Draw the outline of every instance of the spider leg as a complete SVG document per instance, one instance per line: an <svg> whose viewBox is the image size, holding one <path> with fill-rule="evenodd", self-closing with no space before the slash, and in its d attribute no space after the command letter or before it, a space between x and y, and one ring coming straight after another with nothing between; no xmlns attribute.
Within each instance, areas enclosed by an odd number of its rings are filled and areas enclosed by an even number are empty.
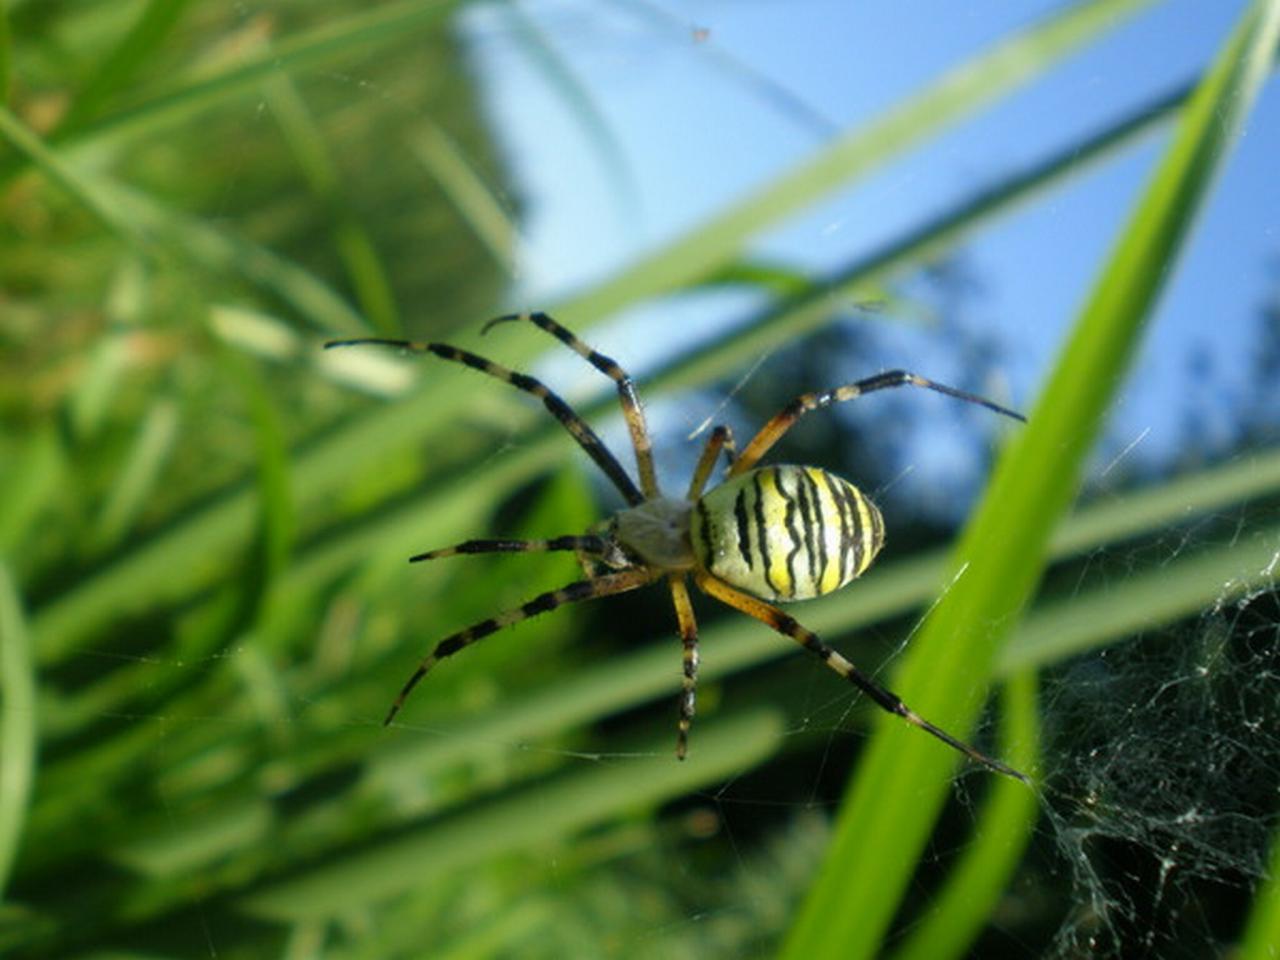
<svg viewBox="0 0 1280 960"><path fill-rule="evenodd" d="M539 312L504 315L488 321L481 332L486 332L496 324L514 321L527 320L558 339L585 359L594 367L614 380L625 420L631 437L642 488L646 498L656 497L660 493L657 483L651 441L640 402L633 381L623 368L611 358L596 351L547 314Z"/></svg>
<svg viewBox="0 0 1280 960"><path fill-rule="evenodd" d="M700 571L694 574L697 586L709 595L761 621L779 633L789 637L821 659L831 669L872 698L878 706L918 727L987 768L1030 785L1031 781L1026 775L982 753L916 714L895 694L883 687L828 645L816 634L801 625L793 618L776 607L741 592Z"/></svg>
<svg viewBox="0 0 1280 960"><path fill-rule="evenodd" d="M518 389L541 399L547 410L559 421L614 484L630 505L635 506L645 499L621 465L590 426L562 399L534 377L512 371L471 352L442 343L429 342L425 343L381 338L358 338L325 342L325 349L364 344L374 344L390 346L416 353L429 353L449 361L460 363L509 384Z"/></svg>
<svg viewBox="0 0 1280 960"><path fill-rule="evenodd" d="M408 558L411 563L462 554L570 551L604 555L612 554L618 547L604 537L591 535L581 536L570 535L546 539L523 540L511 539L478 539L465 541L455 545L418 554Z"/></svg>
<svg viewBox="0 0 1280 960"><path fill-rule="evenodd" d="M947 386L903 370L893 370L827 391L803 394L792 401L763 426L743 450L729 470L730 478L748 470L806 413L855 398L878 390L907 386L921 387L985 407L997 413L1025 422L1025 417L1014 411L974 394Z"/></svg>
<svg viewBox="0 0 1280 960"><path fill-rule="evenodd" d="M652 582L657 575L647 568L638 568L591 579L574 582L562 588L541 594L520 606L474 624L439 641L430 654L423 658L414 672L401 689L384 720L384 725L390 724L414 688L438 662L504 627L512 625L567 604L621 593L636 589Z"/></svg>
<svg viewBox="0 0 1280 960"><path fill-rule="evenodd" d="M723 449L730 467L734 461L734 443L731 429L726 425L721 425L714 428L708 439L694 471L686 496L687 501L695 501L700 497L713 469L718 456Z"/></svg>
<svg viewBox="0 0 1280 960"><path fill-rule="evenodd" d="M683 574L672 573L667 575L679 627L683 648L683 669L682 692L680 700L676 755L679 760L684 760L687 753L688 735L696 709L696 688L699 659L697 626L685 579Z"/></svg>

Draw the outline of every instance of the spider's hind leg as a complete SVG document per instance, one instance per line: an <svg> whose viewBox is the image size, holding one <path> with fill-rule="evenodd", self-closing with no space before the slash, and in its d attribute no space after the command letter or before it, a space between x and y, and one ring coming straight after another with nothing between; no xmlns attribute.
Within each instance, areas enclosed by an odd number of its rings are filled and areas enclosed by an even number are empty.
<svg viewBox="0 0 1280 960"><path fill-rule="evenodd" d="M926 732L991 770L1031 785L1026 775L986 755L926 720L909 708L896 694L882 686L827 644L816 634L801 625L792 617L776 607L741 592L701 572L694 574L699 588L711 596L761 621L779 633L790 638L817 656L836 673L868 695L878 706Z"/></svg>
<svg viewBox="0 0 1280 960"><path fill-rule="evenodd" d="M678 760L684 760L687 753L688 736L696 710L696 695L697 673L699 663L697 626L684 575L672 573L668 578L682 641L683 655L683 668L682 691L680 701L676 753Z"/></svg>

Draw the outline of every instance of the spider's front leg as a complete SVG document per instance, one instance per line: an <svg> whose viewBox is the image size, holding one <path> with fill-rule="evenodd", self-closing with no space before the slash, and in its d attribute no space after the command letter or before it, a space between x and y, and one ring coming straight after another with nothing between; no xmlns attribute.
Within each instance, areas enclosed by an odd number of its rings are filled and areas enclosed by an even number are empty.
<svg viewBox="0 0 1280 960"><path fill-rule="evenodd" d="M390 724L414 688L438 662L505 627L512 625L567 604L628 592L653 582L656 575L647 568L636 568L605 576L576 582L559 589L543 593L520 606L474 624L439 641L429 654L422 659L414 672L402 687L384 720L384 725Z"/></svg>
<svg viewBox="0 0 1280 960"><path fill-rule="evenodd" d="M950 747L991 770L1032 786L1031 779L1023 773L985 754L925 719L907 706L896 694L882 686L789 615L772 605L742 592L701 571L694 573L696 584L707 594L759 620L779 633L788 637L816 656L837 674L869 696L880 708L923 730Z"/></svg>

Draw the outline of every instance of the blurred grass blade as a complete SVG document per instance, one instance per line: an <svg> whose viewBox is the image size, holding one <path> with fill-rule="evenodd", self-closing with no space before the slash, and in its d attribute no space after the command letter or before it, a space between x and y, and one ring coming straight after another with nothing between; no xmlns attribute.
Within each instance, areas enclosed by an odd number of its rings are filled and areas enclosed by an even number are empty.
<svg viewBox="0 0 1280 960"><path fill-rule="evenodd" d="M1038 607L1011 643L1004 647L994 664L997 677L1059 662L1121 638L1182 619L1215 604L1228 604L1259 590L1272 590L1280 580L1280 527L1271 527L1241 532L1225 544L1182 557L1150 570L1128 576L1120 583L1083 591L1067 599L1050 602Z"/></svg>
<svg viewBox="0 0 1280 960"><path fill-rule="evenodd" d="M245 602L245 617L254 622L261 614L263 605L286 570L294 536L295 512L290 475L290 460L283 429L273 397L249 358L225 351L222 358L224 367L248 410L248 419L254 428L258 497L256 527L250 560L239 573L240 590Z"/></svg>
<svg viewBox="0 0 1280 960"><path fill-rule="evenodd" d="M270 77L263 85L268 105L313 194L327 214L334 245L363 315L374 330L385 336L394 336L402 332L402 326L388 274L371 236L352 209L343 193L344 183L331 156L323 134L291 76L282 72Z"/></svg>
<svg viewBox="0 0 1280 960"><path fill-rule="evenodd" d="M93 72L91 81L75 97L60 125L61 129L73 128L99 112L103 104L130 82L172 32L192 0L150 0L117 45Z"/></svg>
<svg viewBox="0 0 1280 960"><path fill-rule="evenodd" d="M229 274L238 275L284 301L315 329L354 334L367 330L364 320L346 301L312 273L293 262L237 233L212 225L203 219L176 211L142 192L104 178L96 180L100 192L107 196L133 221L143 226L170 255L183 257L194 267L214 275Z"/></svg>
<svg viewBox="0 0 1280 960"><path fill-rule="evenodd" d="M103 226L128 246L143 254L147 251L143 236L129 220L123 216L90 180L84 177L63 159L4 105L0 103L0 138L6 141L53 185L64 192Z"/></svg>
<svg viewBox="0 0 1280 960"><path fill-rule="evenodd" d="M11 87L12 69L12 37L6 3L0 3L0 107L8 104Z"/></svg>
<svg viewBox="0 0 1280 960"><path fill-rule="evenodd" d="M67 467L65 452L57 428L52 425L29 431L21 444L7 451L11 458L4 472L0 473L0 557L6 557L16 564L21 558L17 551L34 522L55 498Z"/></svg>
<svg viewBox="0 0 1280 960"><path fill-rule="evenodd" d="M1233 954L1234 960L1274 960L1280 956L1280 832L1276 832L1272 838L1273 847L1267 876L1259 886L1247 923L1242 943Z"/></svg>
<svg viewBox="0 0 1280 960"><path fill-rule="evenodd" d="M1214 176L1268 72L1280 23L1280 1L1252 3L1184 113L1174 138L1093 291L1026 428L1002 457L983 503L957 549L953 570L962 573L934 610L905 658L894 688L922 715L962 738L971 730L982 705L982 693L998 650L1038 583L1051 533L1075 493L1078 478L1105 411L1124 374L1153 303L1169 274ZM837 957L847 960L873 956L880 947L944 800L955 757L898 720L881 723L851 784L828 858L788 938L783 956L797 959Z"/></svg>
<svg viewBox="0 0 1280 960"><path fill-rule="evenodd" d="M512 37L542 77L552 93L576 121L599 157L606 175L611 182L619 205L618 216L624 226L633 225L639 214L639 190L626 152L588 88L579 80L534 19L526 14L517 0L502 0L500 5Z"/></svg>
<svg viewBox="0 0 1280 960"><path fill-rule="evenodd" d="M133 444L125 457L118 478L110 487L90 540L92 548L99 552L120 542L136 522L155 488L160 475L174 448L179 426L178 408L172 399L163 398L152 403L137 430Z"/></svg>
<svg viewBox="0 0 1280 960"><path fill-rule="evenodd" d="M36 717L35 675L30 641L17 589L7 564L0 560L0 902L4 901L3 894L19 848L35 771L37 734Z"/></svg>
<svg viewBox="0 0 1280 960"><path fill-rule="evenodd" d="M870 124L847 133L809 159L752 193L748 198L636 262L620 274L555 307L570 322L607 315L635 301L671 291L709 273L738 256L749 239L919 143L987 103L1023 87L1073 51L1115 27L1120 20L1150 4L1153 0L1095 0L1067 7L951 71Z"/></svg>
<svg viewBox="0 0 1280 960"><path fill-rule="evenodd" d="M972 830L973 840L949 874L943 891L931 897L920 922L911 932L905 943L893 954L894 960L943 960L965 956L1008 887L1008 881L1021 860L1038 816L1037 796L1012 779L1002 778L991 784L991 795L986 798L981 815ZM1009 679L1002 696L1001 756L1017 769L1034 773L1038 766L1039 722L1036 676L1030 671L1023 671Z"/></svg>
<svg viewBox="0 0 1280 960"><path fill-rule="evenodd" d="M436 125L428 123L410 139L410 147L473 232L508 276L513 279L517 274L516 247L518 227L497 196L483 179L452 138Z"/></svg>
<svg viewBox="0 0 1280 960"><path fill-rule="evenodd" d="M673 762L667 737L649 753L618 758L603 757L599 763L570 772L501 799L471 808L445 821L433 823L270 886L241 900L243 908L256 916L293 921L349 912L352 908L380 901L417 885L443 879L468 866L504 854L540 846L625 813L642 810L741 773L776 751L783 734L782 718L773 711L760 710L708 725L700 733L704 751L684 764Z"/></svg>

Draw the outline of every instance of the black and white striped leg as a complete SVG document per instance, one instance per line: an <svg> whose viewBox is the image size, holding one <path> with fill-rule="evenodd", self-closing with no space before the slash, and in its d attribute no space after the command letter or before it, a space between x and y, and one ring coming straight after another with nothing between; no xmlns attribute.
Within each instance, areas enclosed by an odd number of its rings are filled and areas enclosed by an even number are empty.
<svg viewBox="0 0 1280 960"><path fill-rule="evenodd" d="M510 370L471 352L445 344L432 342L424 343L382 338L358 338L330 341L324 345L326 349L356 345L371 344L393 347L416 353L428 353L449 361L460 363L511 385L520 390L538 397L547 409L567 430L614 484L631 506L637 505L645 499L625 470L594 431L568 404L536 378Z"/></svg>
<svg viewBox="0 0 1280 960"><path fill-rule="evenodd" d="M430 654L424 657L397 696L384 721L384 725L390 724L414 688L438 662L503 628L571 603L628 592L652 582L657 575L646 568L623 571L588 580L579 581L562 588L544 593L518 607L474 624L439 641Z"/></svg>
<svg viewBox="0 0 1280 960"><path fill-rule="evenodd" d="M633 446L642 489L646 497L651 498L659 495L651 441L640 402L632 379L617 362L595 350L547 314L539 312L504 315L486 323L482 331L486 332L496 324L515 321L528 321L549 333L583 357L594 367L614 380Z"/></svg>
<svg viewBox="0 0 1280 960"><path fill-rule="evenodd" d="M719 455L723 451L730 468L734 461L734 443L732 431L726 424L715 427L709 437L696 466L686 496L687 500L694 501L700 497L713 470Z"/></svg>
<svg viewBox="0 0 1280 960"><path fill-rule="evenodd" d="M570 551L612 557L620 551L617 545L604 537L591 535L579 536L572 535L545 539L524 540L518 539L473 539L448 547L420 553L409 558L410 563L463 554L516 553Z"/></svg>
<svg viewBox="0 0 1280 960"><path fill-rule="evenodd" d="M778 608L741 592L706 574L696 573L695 577L698 587L711 596L759 620L781 634L789 637L818 657L835 672L868 695L878 706L926 732L991 770L1031 785L1030 779L1024 774L986 755L924 719L913 711L895 694L880 685L809 630Z"/></svg>
<svg viewBox="0 0 1280 960"><path fill-rule="evenodd" d="M683 657L682 664L682 691L680 696L676 755L679 760L684 760L687 754L688 736L696 710L696 691L699 660L697 627L684 575L672 573L668 578L682 642Z"/></svg>
<svg viewBox="0 0 1280 960"><path fill-rule="evenodd" d="M893 370L827 391L803 394L791 402L763 426L743 450L729 471L730 476L739 475L754 466L775 443L806 413L855 398L879 390L907 386L924 388L981 406L1008 417L1025 422L1025 416L977 395L956 389L903 370Z"/></svg>

